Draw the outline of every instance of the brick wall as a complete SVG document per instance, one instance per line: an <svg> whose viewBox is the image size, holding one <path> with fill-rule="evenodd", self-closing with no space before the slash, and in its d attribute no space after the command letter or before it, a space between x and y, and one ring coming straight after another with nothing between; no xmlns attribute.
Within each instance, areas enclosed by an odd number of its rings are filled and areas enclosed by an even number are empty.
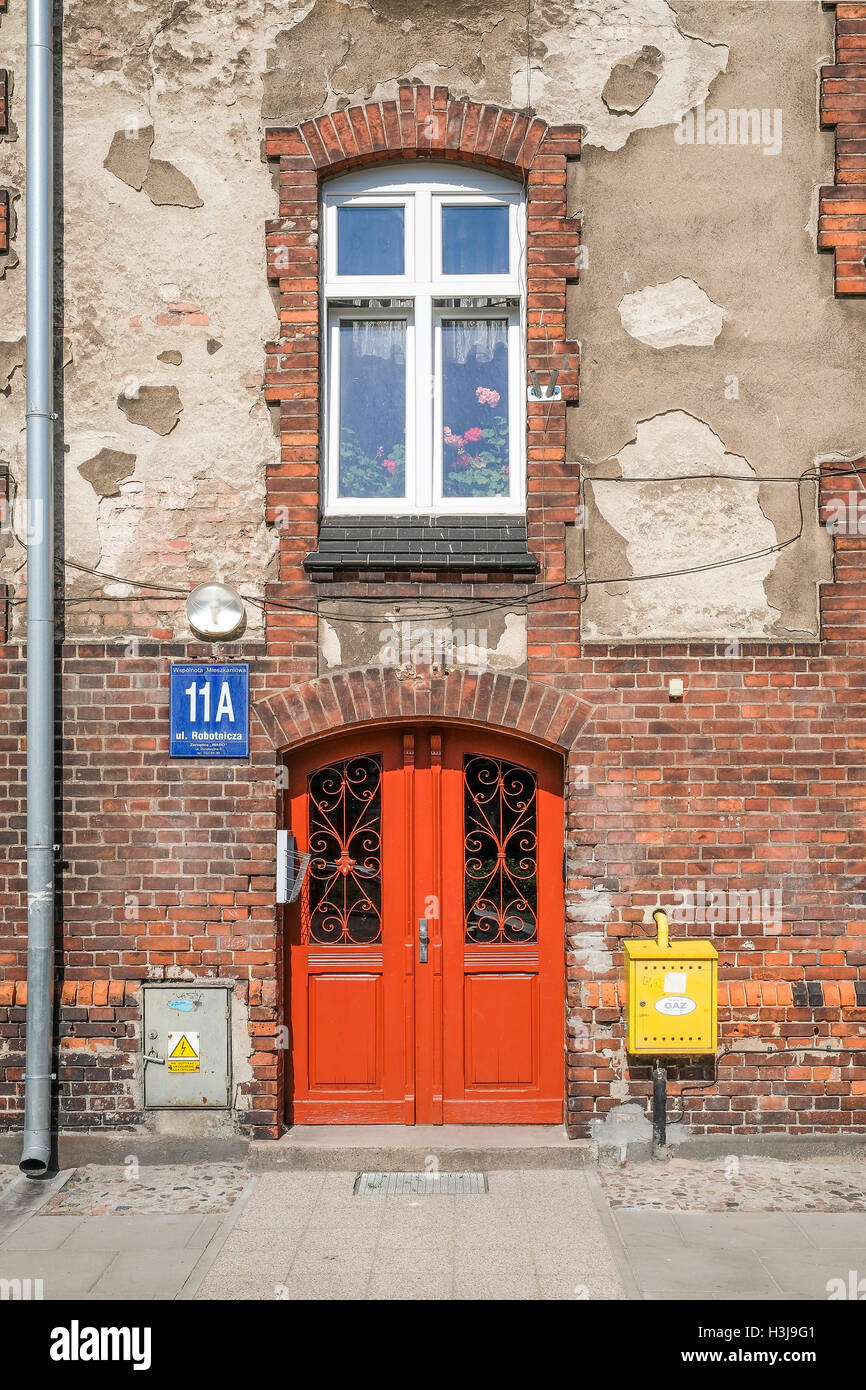
<svg viewBox="0 0 866 1390"><path fill-rule="evenodd" d="M281 964L274 926L274 832L276 803L273 749L260 723L252 719L250 762L181 760L167 757L169 661L214 655L211 649L141 643L134 658L126 655L124 644L70 644L63 650L60 762L64 787L59 808L64 857L59 876L63 920L58 961L59 1086L63 1124L68 1127L128 1123L141 1118L139 989L142 981L187 973L232 979L257 1031L267 1016L273 1038ZM20 649L5 647L0 680L4 703L0 910L0 1109L18 1110L22 1099L24 984L26 978L24 809L23 788L25 753L24 656ZM250 1123L273 1127L278 1104L275 1056L272 1045L266 1057L253 1058L254 1082L243 1086L241 1104L251 1105ZM232 658L252 661L251 685L259 690L261 647L232 648Z"/></svg>
<svg viewBox="0 0 866 1390"><path fill-rule="evenodd" d="M574 937L568 957L569 1117L575 1134L619 1103L611 1084L626 1078L631 1096L649 1094L647 1067L623 1056L621 939L684 885L706 881L707 891L780 890L780 921L674 926L676 931L713 938L720 951L720 1042L726 1048L715 1087L708 1065L672 1066L672 1091L681 1080L709 1085L687 1096L688 1126L713 1131L866 1129L866 998L866 885L863 849L866 809L865 535L836 535L836 583L824 589L822 643L791 647L745 642L734 657L720 643L591 648L556 681L461 672L402 681L377 669L298 683L258 647L232 653L252 660L253 707L251 763L170 761L167 756L168 661L202 654L181 646L143 645L134 659L112 644L66 648L63 684L63 964L59 972L61 1009L60 1091L65 1126L114 1124L138 1119L139 982L185 971L233 979L249 994L255 1080L244 1088L259 1133L276 1133L282 1114L282 1066L273 1042L282 1014L282 967L273 909L274 750L291 747L313 734L374 719L466 717L554 743L569 755L567 929ZM7 769L0 904L0 1037L0 1108L19 1109L25 960L23 874L23 659L18 649L6 647L2 683L9 720L2 744ZM858 485L854 476L825 481L827 503ZM671 704L666 683L674 673L686 680L685 699ZM590 934L610 955L608 964L581 955ZM795 1048L765 1062L743 1048Z"/></svg>
<svg viewBox="0 0 866 1390"><path fill-rule="evenodd" d="M834 251L835 262L835 291L837 295L861 295L866 293L866 95L866 4L843 3L839 0L824 0L828 7L835 7L835 64L821 69L821 123L826 128L835 129L835 185L820 189L818 249Z"/></svg>

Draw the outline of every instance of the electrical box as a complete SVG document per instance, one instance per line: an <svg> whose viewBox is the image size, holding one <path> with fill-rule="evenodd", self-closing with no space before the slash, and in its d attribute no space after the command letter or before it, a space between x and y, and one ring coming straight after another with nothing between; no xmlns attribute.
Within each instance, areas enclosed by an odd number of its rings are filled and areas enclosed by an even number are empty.
<svg viewBox="0 0 866 1390"><path fill-rule="evenodd" d="M144 1094L146 1108L227 1108L230 1104L231 1066L230 1028L231 1024L231 985L197 981L169 984L146 984L142 985L143 1007Z"/></svg>
<svg viewBox="0 0 866 1390"><path fill-rule="evenodd" d="M663 913L656 913L656 919L661 918L658 940L632 939L624 941L627 994L628 1051L633 1054L653 1056L715 1054L717 1047L717 951L710 941L685 939L668 942L667 921Z"/></svg>

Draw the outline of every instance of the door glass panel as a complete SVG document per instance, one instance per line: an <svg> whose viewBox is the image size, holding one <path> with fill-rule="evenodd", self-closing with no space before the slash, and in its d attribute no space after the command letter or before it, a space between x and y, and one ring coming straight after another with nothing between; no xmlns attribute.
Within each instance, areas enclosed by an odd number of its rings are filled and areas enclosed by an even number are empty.
<svg viewBox="0 0 866 1390"><path fill-rule="evenodd" d="M377 757L366 756L347 759L317 770L309 778L309 932L310 940L322 944L367 944L381 940L381 760Z"/></svg>
<svg viewBox="0 0 866 1390"><path fill-rule="evenodd" d="M337 274L351 276L376 275L404 275L404 207L348 207L337 209Z"/></svg>
<svg viewBox="0 0 866 1390"><path fill-rule="evenodd" d="M464 875L465 941L476 944L504 944L537 940L537 866L536 775L527 769L490 756L468 755L464 759Z"/></svg>
<svg viewBox="0 0 866 1390"><path fill-rule="evenodd" d="M461 319L442 321L443 493L445 497L501 497L509 495L508 362L508 322L503 319Z"/></svg>
<svg viewBox="0 0 866 1390"><path fill-rule="evenodd" d="M507 206L485 206L443 205L442 210L442 274L509 274L509 210Z"/></svg>
<svg viewBox="0 0 866 1390"><path fill-rule="evenodd" d="M386 320L341 320L339 327L339 497L346 498L405 498L406 357L407 322L401 319Z"/></svg>

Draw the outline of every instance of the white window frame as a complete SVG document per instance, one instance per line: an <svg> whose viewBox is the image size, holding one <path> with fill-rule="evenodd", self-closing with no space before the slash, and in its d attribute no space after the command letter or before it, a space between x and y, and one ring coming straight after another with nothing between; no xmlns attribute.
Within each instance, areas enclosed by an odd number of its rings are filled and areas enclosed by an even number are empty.
<svg viewBox="0 0 866 1390"><path fill-rule="evenodd" d="M322 196L323 253L322 298L323 384L323 507L329 515L521 514L525 506L526 443L525 438L525 196L519 183L485 170L416 161L378 170L353 172L327 183ZM406 498L341 498L337 495L339 462L339 322L358 318L405 318L407 322L406 371ZM442 497L443 440L441 370L441 323L458 318L507 319L509 366L509 493L508 497ZM441 269L441 207L454 204L508 206L510 262L508 274L444 276ZM404 206L404 275L339 276L337 262L337 209L344 206ZM473 299L481 302L445 309L433 301ZM485 300L505 300L501 305L486 305Z"/></svg>

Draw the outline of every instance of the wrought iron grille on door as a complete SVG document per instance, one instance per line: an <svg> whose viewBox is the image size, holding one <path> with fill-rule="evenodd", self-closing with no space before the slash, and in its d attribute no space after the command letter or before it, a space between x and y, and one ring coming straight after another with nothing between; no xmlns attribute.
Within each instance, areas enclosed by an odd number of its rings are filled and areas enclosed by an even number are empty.
<svg viewBox="0 0 866 1390"><path fill-rule="evenodd" d="M381 940L382 861L381 818L381 759L374 755L342 760L317 770L309 778L309 851L311 855L309 874L309 937L319 944L369 944Z"/></svg>

